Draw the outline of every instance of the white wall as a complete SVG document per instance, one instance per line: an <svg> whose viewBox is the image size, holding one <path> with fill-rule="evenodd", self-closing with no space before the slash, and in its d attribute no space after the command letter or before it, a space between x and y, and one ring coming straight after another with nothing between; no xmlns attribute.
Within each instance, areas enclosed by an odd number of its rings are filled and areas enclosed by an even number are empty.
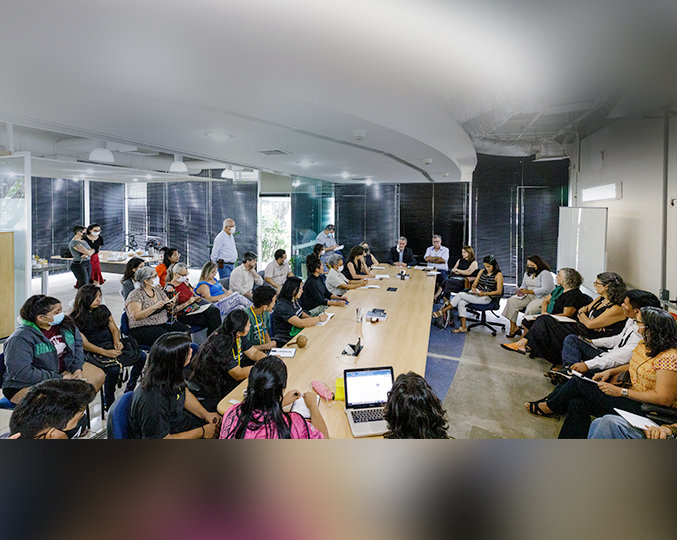
<svg viewBox="0 0 677 540"><path fill-rule="evenodd" d="M582 140L580 150L580 172L577 184L572 186L576 193L575 206L607 207L609 211L607 243L607 270L617 272L623 277L629 286L645 289L658 294L661 274L662 186L663 164L663 119L622 119ZM677 297L677 206L671 207L668 201L668 275L667 288L671 291L670 299ZM582 203L581 189L622 181L623 197L619 200ZM677 197L677 121L673 120L670 127L671 131L669 182L669 198Z"/></svg>

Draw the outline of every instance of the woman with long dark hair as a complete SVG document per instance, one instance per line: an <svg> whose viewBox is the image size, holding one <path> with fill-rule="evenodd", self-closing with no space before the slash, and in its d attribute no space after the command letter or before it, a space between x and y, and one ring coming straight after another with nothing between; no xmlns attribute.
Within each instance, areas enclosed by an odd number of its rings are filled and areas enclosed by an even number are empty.
<svg viewBox="0 0 677 540"><path fill-rule="evenodd" d="M101 290L98 286L90 284L80 288L76 296L71 316L75 321L81 333L86 359L105 371L106 377L104 385L104 407L107 411L115 399L115 387L119 379L123 367L132 366L130 377L125 392L133 391L145 363L145 354L141 351L133 338L129 337L122 338L120 331L115 322L109 309L101 303Z"/></svg>
<svg viewBox="0 0 677 540"><path fill-rule="evenodd" d="M309 422L296 412L287 413L282 409L302 397L297 389L285 393L287 381L287 368L282 360L274 356L267 356L255 364L250 373L247 392L244 402L230 408L224 416L220 437L222 439L317 439L328 438L328 431L317 404L317 393L310 391L302 396L310 412L311 417Z"/></svg>
<svg viewBox="0 0 677 540"><path fill-rule="evenodd" d="M31 386L48 379L73 379L83 378L93 385L98 393L104 382L105 374L101 369L85 361L81 335L72 318L63 314L61 302L56 298L43 295L34 295L27 299L20 310L21 324L4 343L4 355L6 371L3 383L3 395L14 403L19 403Z"/></svg>
<svg viewBox="0 0 677 540"><path fill-rule="evenodd" d="M183 333L176 332L162 335L151 348L148 358L147 366L140 385L134 392L130 406L129 421L129 439L189 439L214 438L219 432L221 417L217 414L206 411L186 386L183 373L184 367L190 362L192 351L189 338Z"/></svg>
<svg viewBox="0 0 677 540"><path fill-rule="evenodd" d="M373 278L374 276L367 267L364 258L364 250L360 245L352 247L347 260L344 266L343 273L348 280L358 280L366 278Z"/></svg>
<svg viewBox="0 0 677 540"><path fill-rule="evenodd" d="M176 248L164 247L159 250L163 252L163 259L162 263L155 267L156 272L160 281L160 285L163 287L165 286L167 272L171 265L175 264L179 262L180 254Z"/></svg>
<svg viewBox="0 0 677 540"><path fill-rule="evenodd" d="M565 384L559 386L546 398L524 404L527 411L537 416L549 416L567 414L558 438L587 438L592 416L599 417L613 413L618 409L641 415L641 403L649 403L666 407L677 408L677 323L669 312L656 307L642 307L636 321L643 339L635 349L629 364L598 373L589 381L574 376ZM629 371L629 387L623 388L618 376Z"/></svg>
<svg viewBox="0 0 677 540"><path fill-rule="evenodd" d="M208 338L200 347L193 362L188 384L190 389L206 409L210 411L216 411L216 407L221 399L235 388L240 382L248 377L253 364L265 357L265 354L252 345L248 340L248 336L251 324L247 313L242 310L235 310L228 314L219 329Z"/></svg>
<svg viewBox="0 0 677 540"><path fill-rule="evenodd" d="M599 296L589 304L579 309L573 318L578 322L562 322L549 315L541 315L534 321L525 337L514 343L502 344L503 348L524 354L528 352L534 357L538 356L547 360L554 365L561 365L561 356L564 340L568 335L575 334L590 339L608 337L619 333L624 329L626 319L621 305L625 297L626 287L620 275L612 272L599 273L593 285Z"/></svg>
<svg viewBox="0 0 677 540"><path fill-rule="evenodd" d="M283 346L302 331L303 328L310 327L314 325L318 322L327 320L327 315L323 313L315 317L311 317L308 313L304 311L299 302L303 292L303 283L301 279L297 277L292 277L287 279L279 293L277 301L271 316L273 326L275 330L275 334L274 339L279 346Z"/></svg>
<svg viewBox="0 0 677 540"><path fill-rule="evenodd" d="M105 280L104 280L101 269L99 257L99 252L105 241L101 235L101 228L99 224L93 223L88 226L83 237L85 241L94 252L90 257L91 271L91 276L90 281L97 285L103 284Z"/></svg>
<svg viewBox="0 0 677 540"><path fill-rule="evenodd" d="M125 301L127 297L136 287L134 278L136 271L144 267L144 260L138 257L133 257L126 263L125 270L121 279L122 286L121 293Z"/></svg>
<svg viewBox="0 0 677 540"><path fill-rule="evenodd" d="M440 400L424 378L413 372L398 376L389 393L384 413L384 418L389 426L384 438L403 439L446 439L448 426L446 418L446 412Z"/></svg>

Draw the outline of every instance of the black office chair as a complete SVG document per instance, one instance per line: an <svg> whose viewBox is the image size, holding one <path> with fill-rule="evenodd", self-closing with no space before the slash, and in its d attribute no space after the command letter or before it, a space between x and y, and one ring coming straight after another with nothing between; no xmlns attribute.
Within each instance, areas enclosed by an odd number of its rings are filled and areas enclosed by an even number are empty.
<svg viewBox="0 0 677 540"><path fill-rule="evenodd" d="M642 412L644 412L646 417L652 420L659 425L666 424L673 424L677 423L677 409L644 403L641 407Z"/></svg>
<svg viewBox="0 0 677 540"><path fill-rule="evenodd" d="M493 312L499 309L501 296L493 296L490 303L486 304L469 304L465 307L468 311L480 318L474 319L472 323L467 324L468 331L477 326L483 326L491 330L493 336L497 336L497 330L493 327L500 327L504 332L507 325L497 322L489 322L486 318L486 312L491 311L496 317L500 316Z"/></svg>

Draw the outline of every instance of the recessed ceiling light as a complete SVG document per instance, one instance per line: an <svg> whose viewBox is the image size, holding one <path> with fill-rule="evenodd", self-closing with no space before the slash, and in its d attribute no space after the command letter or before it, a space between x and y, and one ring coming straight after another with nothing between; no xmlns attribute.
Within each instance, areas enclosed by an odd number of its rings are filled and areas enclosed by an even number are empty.
<svg viewBox="0 0 677 540"><path fill-rule="evenodd" d="M137 182L140 180L137 178L133 178L132 180L133 182Z"/></svg>
<svg viewBox="0 0 677 540"><path fill-rule="evenodd" d="M214 140L219 141L224 141L229 139L233 137L233 136L222 131L217 130L215 131L210 131L205 133L206 136Z"/></svg>
<svg viewBox="0 0 677 540"><path fill-rule="evenodd" d="M92 174L96 171L93 169L89 168L84 171L88 174Z"/></svg>
<svg viewBox="0 0 677 540"><path fill-rule="evenodd" d="M146 174L148 175L145 175L145 178L149 180L150 180L154 177L150 174Z"/></svg>
<svg viewBox="0 0 677 540"><path fill-rule="evenodd" d="M308 167L314 164L312 161L307 160L303 160L297 163L303 167Z"/></svg>
<svg viewBox="0 0 677 540"><path fill-rule="evenodd" d="M350 176L350 174L348 172L344 171L340 176L345 179L349 178Z"/></svg>
<svg viewBox="0 0 677 540"><path fill-rule="evenodd" d="M373 181L371 178L367 178L366 183L366 185L372 185Z"/></svg>

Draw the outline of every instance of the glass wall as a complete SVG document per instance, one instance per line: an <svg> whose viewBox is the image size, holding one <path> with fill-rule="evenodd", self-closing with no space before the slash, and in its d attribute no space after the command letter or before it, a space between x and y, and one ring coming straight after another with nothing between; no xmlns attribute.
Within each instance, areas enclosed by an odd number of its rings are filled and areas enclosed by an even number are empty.
<svg viewBox="0 0 677 540"><path fill-rule="evenodd" d="M13 232L14 260L14 317L18 315L20 308L30 294L31 267L29 262L31 241L29 232L31 219L30 206L30 155L20 156L0 157L0 232Z"/></svg>
<svg viewBox="0 0 677 540"><path fill-rule="evenodd" d="M335 197L334 184L328 182L302 177L294 177L292 187L292 255L291 260L293 272L297 275L305 277L305 257L312 252L317 234L323 230L328 223L335 223Z"/></svg>
<svg viewBox="0 0 677 540"><path fill-rule="evenodd" d="M291 257L291 238L292 234L291 211L291 196L259 196L259 213L261 217L259 221L259 250L258 269L264 269L274 258L274 252L279 249L285 249L288 258Z"/></svg>

